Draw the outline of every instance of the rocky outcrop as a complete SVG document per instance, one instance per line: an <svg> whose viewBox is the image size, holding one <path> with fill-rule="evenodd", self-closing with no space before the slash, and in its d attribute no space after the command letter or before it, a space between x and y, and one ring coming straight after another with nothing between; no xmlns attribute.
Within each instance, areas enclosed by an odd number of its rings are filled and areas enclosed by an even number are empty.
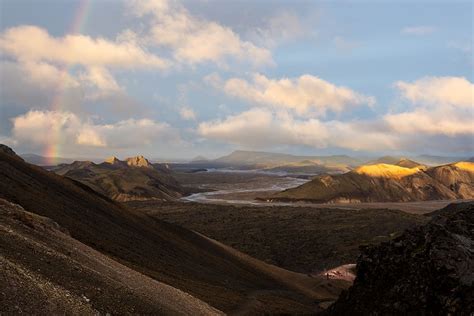
<svg viewBox="0 0 474 316"><path fill-rule="evenodd" d="M104 160L104 163L115 166L123 167L127 166L127 163L118 159L117 157L113 156L109 157Z"/></svg>
<svg viewBox="0 0 474 316"><path fill-rule="evenodd" d="M474 310L474 203L467 203L456 206L450 206L446 211L438 212L428 224L409 230L394 240L364 249L357 262L357 275L353 286L347 291L343 292L338 300L327 312L333 315L404 315L408 314L427 315L467 315Z"/></svg>
<svg viewBox="0 0 474 316"><path fill-rule="evenodd" d="M128 166L152 168L152 164L143 156L139 155L141 156L136 156L128 158L125 160Z"/></svg>

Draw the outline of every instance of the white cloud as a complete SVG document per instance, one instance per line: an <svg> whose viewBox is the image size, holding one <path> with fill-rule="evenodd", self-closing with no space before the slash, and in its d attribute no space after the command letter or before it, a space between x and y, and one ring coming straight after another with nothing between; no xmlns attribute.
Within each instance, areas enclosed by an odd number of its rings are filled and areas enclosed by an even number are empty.
<svg viewBox="0 0 474 316"><path fill-rule="evenodd" d="M341 121L335 120L325 121L309 118L301 119L295 117L289 112L276 109L256 108L219 120L204 122L199 125L198 132L203 137L247 147L266 148L283 145L307 146L317 148L337 147L354 150L381 151L387 150L394 151L411 150L419 151L440 150L444 151L451 150L468 152L474 150L474 121L473 84L463 78L443 77L425 77L410 83L400 81L394 85L401 93L403 98L409 101L409 109L396 113L388 113L363 121L355 120ZM206 79L211 82L216 82L216 76L211 76ZM247 89L241 88L241 92Z"/></svg>
<svg viewBox="0 0 474 316"><path fill-rule="evenodd" d="M295 118L287 112L273 112L268 109L255 108L236 115L229 116L226 119L200 123L198 130L199 135L207 138L253 148L269 148L280 145L301 145L316 148L339 147L357 150L378 150L395 148L396 139L385 133L366 128L367 124L363 122L351 122L329 121L325 122L315 119L300 120Z"/></svg>
<svg viewBox="0 0 474 316"><path fill-rule="evenodd" d="M70 112L56 111L30 111L22 115L18 116L12 119L13 126L11 140L22 145L29 145L34 148L40 148L48 146L52 144L68 148L76 147L76 150L85 147L107 147L108 149L133 148L150 145L159 142L179 142L179 135L167 124L148 119L131 119L120 121L110 124L96 124L90 119L83 119L76 115Z"/></svg>
<svg viewBox="0 0 474 316"><path fill-rule="evenodd" d="M224 82L222 82L217 75L211 75L205 78L207 82L222 89L227 94L233 96L255 103L290 109L301 115L314 113L318 115L322 115L328 110L339 112L351 105L360 105L365 104L372 106L375 102L375 98L370 96L366 96L343 86L337 86L327 81L311 75L303 75L297 78L270 79L260 74L255 74L252 81L248 81L240 78L232 78Z"/></svg>
<svg viewBox="0 0 474 316"><path fill-rule="evenodd" d="M406 27L401 30L401 33L411 35L416 35L420 36L421 35L425 35L433 33L436 29L435 27L431 26L409 26L411 27Z"/></svg>
<svg viewBox="0 0 474 316"><path fill-rule="evenodd" d="M14 57L19 60L38 61L54 62L69 65L98 66L111 66L127 68L142 67L147 67L166 68L169 64L169 62L159 57L149 53L132 42L115 42L102 38L95 39L85 35L71 34L56 38L51 36L46 30L36 26L23 25L5 30L0 36L0 47L3 53Z"/></svg>
<svg viewBox="0 0 474 316"><path fill-rule="evenodd" d="M395 83L395 87L400 91L402 97L411 102L412 107L405 112L388 114L384 116L384 120L397 132L410 134L419 133L434 135L445 135L453 137L460 135L470 135L474 138L474 85L465 78L457 77L425 77L411 83L400 81Z"/></svg>
<svg viewBox="0 0 474 316"><path fill-rule="evenodd" d="M185 120L194 120L196 119L196 115L194 111L194 110L189 107L182 107L179 112L182 119L183 118Z"/></svg>
<svg viewBox="0 0 474 316"><path fill-rule="evenodd" d="M173 49L174 58L181 62L192 64L209 61L224 65L229 57L256 65L273 64L271 52L265 48L259 47L250 42L243 39L229 28L212 21L208 21L192 15L180 4L175 1L151 0L153 1L133 1L129 4L137 16L152 16L148 36L152 44Z"/></svg>
<svg viewBox="0 0 474 316"><path fill-rule="evenodd" d="M56 106L61 106L66 109L79 109L84 95L81 80L73 76L66 71L54 65L44 62L38 62L30 61L18 62L2 60L0 62L1 94L2 107L8 108L14 112L18 113L18 109L31 108L42 108L51 106L53 102L57 102ZM57 98L58 94L62 97ZM8 119L5 116L4 120Z"/></svg>
<svg viewBox="0 0 474 316"><path fill-rule="evenodd" d="M81 80L97 88L101 91L109 93L112 92L116 92L122 90L121 88L112 75L106 68L102 67L93 66L87 68L87 72L81 74L79 77Z"/></svg>
<svg viewBox="0 0 474 316"><path fill-rule="evenodd" d="M445 105L450 105L462 107L470 107L474 106L474 85L466 79L461 77L425 77L411 83L402 81L395 82L395 87L398 88L402 96L403 97L414 103L420 103L434 106Z"/></svg>

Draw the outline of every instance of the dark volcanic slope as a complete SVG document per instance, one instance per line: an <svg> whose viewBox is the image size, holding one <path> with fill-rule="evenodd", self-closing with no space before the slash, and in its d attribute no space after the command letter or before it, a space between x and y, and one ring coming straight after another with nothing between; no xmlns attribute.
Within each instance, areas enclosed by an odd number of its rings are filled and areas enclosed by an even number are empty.
<svg viewBox="0 0 474 316"><path fill-rule="evenodd" d="M449 208L435 215L431 222L423 226L407 231L401 236L390 242L365 249L357 263L357 277L353 286L339 298L330 310L331 314L342 315L471 315L474 310L474 203Z"/></svg>
<svg viewBox="0 0 474 316"><path fill-rule="evenodd" d="M182 290L226 312L237 310L244 304L256 301L251 297L252 293L265 293L265 303L257 303L256 307L271 313L281 312L306 313L318 310L313 301L317 298L335 297L336 291L314 291L315 284L319 284L320 280L273 267L257 261L244 258L238 253L223 247L202 236L187 230L129 210L96 193L86 186L43 169L26 163L18 157L0 151L0 197L14 203L21 205L25 210L51 219L70 232L71 237L125 265L152 278ZM91 295L90 299L93 304L97 298Z"/></svg>
<svg viewBox="0 0 474 316"><path fill-rule="evenodd" d="M366 165L341 175L328 175L317 177L311 181L299 187L286 190L271 196L269 200L296 201L309 201L321 203L354 202L400 202L434 200L469 199L474 198L474 164L469 162L459 162L453 164L429 168L420 167L408 168L396 165L384 164Z"/></svg>
<svg viewBox="0 0 474 316"><path fill-rule="evenodd" d="M168 221L198 232L222 242L261 260L294 271L305 273L313 273L356 261L360 245L376 244L391 239L408 228L425 221L424 217L386 209L347 210L335 209L318 209L310 207L264 207L211 205L207 204L146 201L134 201L127 204L138 212L145 212L151 216Z"/></svg>
<svg viewBox="0 0 474 316"><path fill-rule="evenodd" d="M110 313L115 314L176 314L199 315L218 314L217 310L189 295L172 287L156 281L117 262L70 237L68 233L52 220L27 212L19 206L0 199L0 265L2 269L0 278L0 303L0 312L8 314L68 314L93 315Z"/></svg>
<svg viewBox="0 0 474 316"><path fill-rule="evenodd" d="M113 199L118 201L141 200L149 199L172 200L181 197L186 191L173 177L168 169L150 163L142 156L128 158L127 161L120 161L114 157L107 162L97 164L87 161L76 161L69 165L65 164L59 166L53 169L54 172L84 183L96 191Z"/></svg>

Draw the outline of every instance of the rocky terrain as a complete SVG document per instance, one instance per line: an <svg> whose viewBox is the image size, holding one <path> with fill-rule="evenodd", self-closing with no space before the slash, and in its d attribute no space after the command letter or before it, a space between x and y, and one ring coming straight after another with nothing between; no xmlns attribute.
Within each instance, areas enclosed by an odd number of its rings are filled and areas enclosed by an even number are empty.
<svg viewBox="0 0 474 316"><path fill-rule="evenodd" d="M125 266L76 240L70 236L69 232L50 219L26 211L20 206L0 198L0 262L2 269L0 276L0 288L0 312L7 314L72 314L91 315L100 313L123 314L158 314L217 315L221 313L207 304L183 292L165 284L154 280Z"/></svg>
<svg viewBox="0 0 474 316"><path fill-rule="evenodd" d="M453 205L435 213L432 220L427 224L407 231L399 237L380 245L365 248L357 262L357 275L353 286L341 295L337 302L329 309L328 314L337 315L404 315L408 314L431 315L471 315L474 308L474 204L465 204Z"/></svg>
<svg viewBox="0 0 474 316"><path fill-rule="evenodd" d="M327 280L321 276L310 276L286 270L260 261L203 235L130 209L96 192L82 183L26 163L8 148L2 147L0 153L0 198L6 201L0 217L0 235L2 262L9 268L3 270L1 278L13 286L5 286L6 282L0 282L0 306L8 306L8 311L43 311L44 295L48 296L54 307L45 307L44 312L66 314L75 308L83 314L105 313L121 309L120 313L162 314L156 310L168 311L170 306L176 305L174 299L178 298L181 302L173 309L177 313L194 315L200 310L217 310L227 313L260 314L264 313L279 314L312 314L322 310L320 303L334 301L342 290L351 284L345 280ZM189 301L180 299L184 293L190 294ZM90 256L81 256L90 249L94 251ZM162 295L154 304L152 295ZM14 203L23 209L7 204ZM41 288L41 294L34 284ZM166 289L166 295L159 289ZM92 273L91 282L87 281ZM142 285L150 286L146 290Z"/></svg>
<svg viewBox="0 0 474 316"><path fill-rule="evenodd" d="M468 162L460 162L434 167L427 167L408 160L402 160L395 164L382 163L360 166L349 172L339 175L325 175L316 177L311 181L296 188L285 190L264 199L271 201L305 201L318 203L391 202L425 201L432 200L474 199L474 163Z"/></svg>
<svg viewBox="0 0 474 316"><path fill-rule="evenodd" d="M399 235L406 229L425 222L427 217L409 214L399 211L384 209L374 209L350 210L284 206L242 206L150 201L133 201L126 204L137 212L143 212L154 218L173 223L203 234L224 243L265 262L290 270L307 274L319 272L331 268L356 261L361 245L377 244L391 239Z"/></svg>
<svg viewBox="0 0 474 316"><path fill-rule="evenodd" d="M90 161L76 161L71 164L62 164L52 169L56 173L76 180L90 187L94 190L116 201L144 200L148 199L171 200L176 199L187 193L189 189L183 188L174 178L166 165L156 164L152 164L143 156L129 157L123 161L115 157L108 158L102 163L97 164Z"/></svg>

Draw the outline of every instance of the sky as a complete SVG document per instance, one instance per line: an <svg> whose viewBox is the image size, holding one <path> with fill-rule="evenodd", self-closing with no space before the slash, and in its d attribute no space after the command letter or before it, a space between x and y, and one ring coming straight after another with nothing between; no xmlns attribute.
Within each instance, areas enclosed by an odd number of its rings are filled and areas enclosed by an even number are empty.
<svg viewBox="0 0 474 316"><path fill-rule="evenodd" d="M5 143L21 153L36 153L44 156L98 158L114 155L121 157L139 154L162 159L187 159L199 155L212 158L240 149L314 155L347 154L356 156L432 154L450 156L474 156L474 30L473 26L474 6L472 1L312 1L133 0L127 1L97 0L0 0L0 143Z"/></svg>

